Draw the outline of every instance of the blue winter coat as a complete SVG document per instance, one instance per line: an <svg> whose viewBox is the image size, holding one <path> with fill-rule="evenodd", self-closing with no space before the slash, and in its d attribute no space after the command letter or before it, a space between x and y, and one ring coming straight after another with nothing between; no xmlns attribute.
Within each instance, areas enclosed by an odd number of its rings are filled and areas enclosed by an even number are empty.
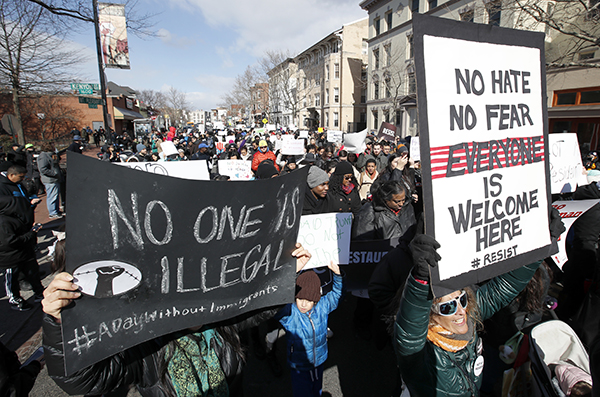
<svg viewBox="0 0 600 397"><path fill-rule="evenodd" d="M333 289L319 300L309 312L301 313L296 304L287 304L276 316L287 332L287 355L289 367L299 370L310 370L324 363L328 356L327 341L327 323L329 313L336 309L342 293L342 276L334 274Z"/></svg>

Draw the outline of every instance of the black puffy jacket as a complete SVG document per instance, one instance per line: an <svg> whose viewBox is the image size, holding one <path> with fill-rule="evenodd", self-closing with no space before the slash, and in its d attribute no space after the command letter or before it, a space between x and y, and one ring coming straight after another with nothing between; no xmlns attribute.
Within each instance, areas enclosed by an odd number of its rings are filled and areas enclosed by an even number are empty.
<svg viewBox="0 0 600 397"><path fill-rule="evenodd" d="M393 238L400 238L408 231L410 227L416 224L414 209L408 199L397 215L384 205L381 205L374 202L368 202L364 204L354 218L352 230L352 239L365 240L385 240Z"/></svg>
<svg viewBox="0 0 600 397"><path fill-rule="evenodd" d="M10 215L19 218L24 223L31 227L34 221L34 210L31 204L31 199L28 194L26 189L20 184L15 183L11 181L5 176L0 173L0 196L3 197L7 196L15 199L15 201L11 204Z"/></svg>
<svg viewBox="0 0 600 397"><path fill-rule="evenodd" d="M574 241L575 248L579 249L583 248L595 251L595 244L597 243L600 236L600 204L596 204L583 214L574 222L573 226L575 240ZM573 200L579 200L600 199L600 190L598 187L597 183L594 182L587 185L579 186L573 194Z"/></svg>
<svg viewBox="0 0 600 397"><path fill-rule="evenodd" d="M165 379L161 379L161 369L164 365L165 347L174 338L174 334L163 336L132 347L81 370L69 376L65 375L63 344L60 325L51 316L45 315L43 322L43 341L44 353L49 376L68 394L85 394L100 395L127 385L135 385L143 397L171 397L176 395L167 372ZM254 312L214 325L222 343L212 344L228 383L230 396L242 395L241 376L244 357L242 352L237 350L222 337L224 333L236 334L244 329L252 327L274 316L281 308L280 306L267 310Z"/></svg>
<svg viewBox="0 0 600 397"><path fill-rule="evenodd" d="M6 268L13 267L22 262L35 258L35 252L34 250L37 239L36 233L31 230L31 224L25 223L20 214L21 209L19 205L20 201L18 198L7 196L0 196L0 268Z"/></svg>

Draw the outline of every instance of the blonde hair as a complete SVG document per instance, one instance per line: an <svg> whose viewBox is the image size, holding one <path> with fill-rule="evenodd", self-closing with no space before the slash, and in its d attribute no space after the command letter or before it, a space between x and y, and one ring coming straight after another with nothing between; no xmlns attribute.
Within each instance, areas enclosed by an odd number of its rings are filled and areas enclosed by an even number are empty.
<svg viewBox="0 0 600 397"><path fill-rule="evenodd" d="M466 311L469 318L471 318L474 322L476 327L476 331L481 331L483 328L483 324L478 306L476 296L474 291L469 287L463 289L467 294L468 303ZM442 302L442 297L436 297L433 302L429 317L429 328L430 328L436 325L440 325L436 320L440 315L433 311L433 307L438 303Z"/></svg>

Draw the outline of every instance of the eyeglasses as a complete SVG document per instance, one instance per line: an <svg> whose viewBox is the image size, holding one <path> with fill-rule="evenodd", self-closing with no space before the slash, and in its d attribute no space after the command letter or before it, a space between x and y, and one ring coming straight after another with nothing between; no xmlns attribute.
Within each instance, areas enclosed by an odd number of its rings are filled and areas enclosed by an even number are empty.
<svg viewBox="0 0 600 397"><path fill-rule="evenodd" d="M344 180L351 180L352 178L352 176L344 176Z"/></svg>
<svg viewBox="0 0 600 397"><path fill-rule="evenodd" d="M449 316L453 315L457 312L458 308L458 302L460 302L461 308L466 309L468 305L468 299L467 292L463 290L459 297L445 302L441 302L433 305L432 310L433 312L442 316Z"/></svg>

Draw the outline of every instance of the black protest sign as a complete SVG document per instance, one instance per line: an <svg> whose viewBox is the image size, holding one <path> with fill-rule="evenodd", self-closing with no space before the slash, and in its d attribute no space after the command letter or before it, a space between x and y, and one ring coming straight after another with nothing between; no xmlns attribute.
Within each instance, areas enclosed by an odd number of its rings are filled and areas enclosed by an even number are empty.
<svg viewBox="0 0 600 397"><path fill-rule="evenodd" d="M433 270L432 285L454 289L487 279L548 256L551 241L548 229L550 199L544 46L544 34L467 23L417 14L413 19L420 137L426 229L441 245L439 252L442 258L439 266Z"/></svg>
<svg viewBox="0 0 600 397"><path fill-rule="evenodd" d="M395 141L397 130L396 126L385 122L382 122L377 137L378 139L382 139L393 142Z"/></svg>
<svg viewBox="0 0 600 397"><path fill-rule="evenodd" d="M351 240L350 245L349 264L342 267L346 274L345 281L345 288L348 290L355 290L366 289L372 274L376 266L386 254L398 245L398 238L387 240Z"/></svg>
<svg viewBox="0 0 600 397"><path fill-rule="evenodd" d="M187 180L128 169L75 154L69 153L68 193L69 199L69 219L67 223L67 271L73 274L84 293L72 308L63 310L62 323L66 372L70 373L137 344L174 331L231 318L252 310L293 301L295 284L295 260L291 256L297 237L307 171L302 170L277 178L248 182L219 182Z"/></svg>

